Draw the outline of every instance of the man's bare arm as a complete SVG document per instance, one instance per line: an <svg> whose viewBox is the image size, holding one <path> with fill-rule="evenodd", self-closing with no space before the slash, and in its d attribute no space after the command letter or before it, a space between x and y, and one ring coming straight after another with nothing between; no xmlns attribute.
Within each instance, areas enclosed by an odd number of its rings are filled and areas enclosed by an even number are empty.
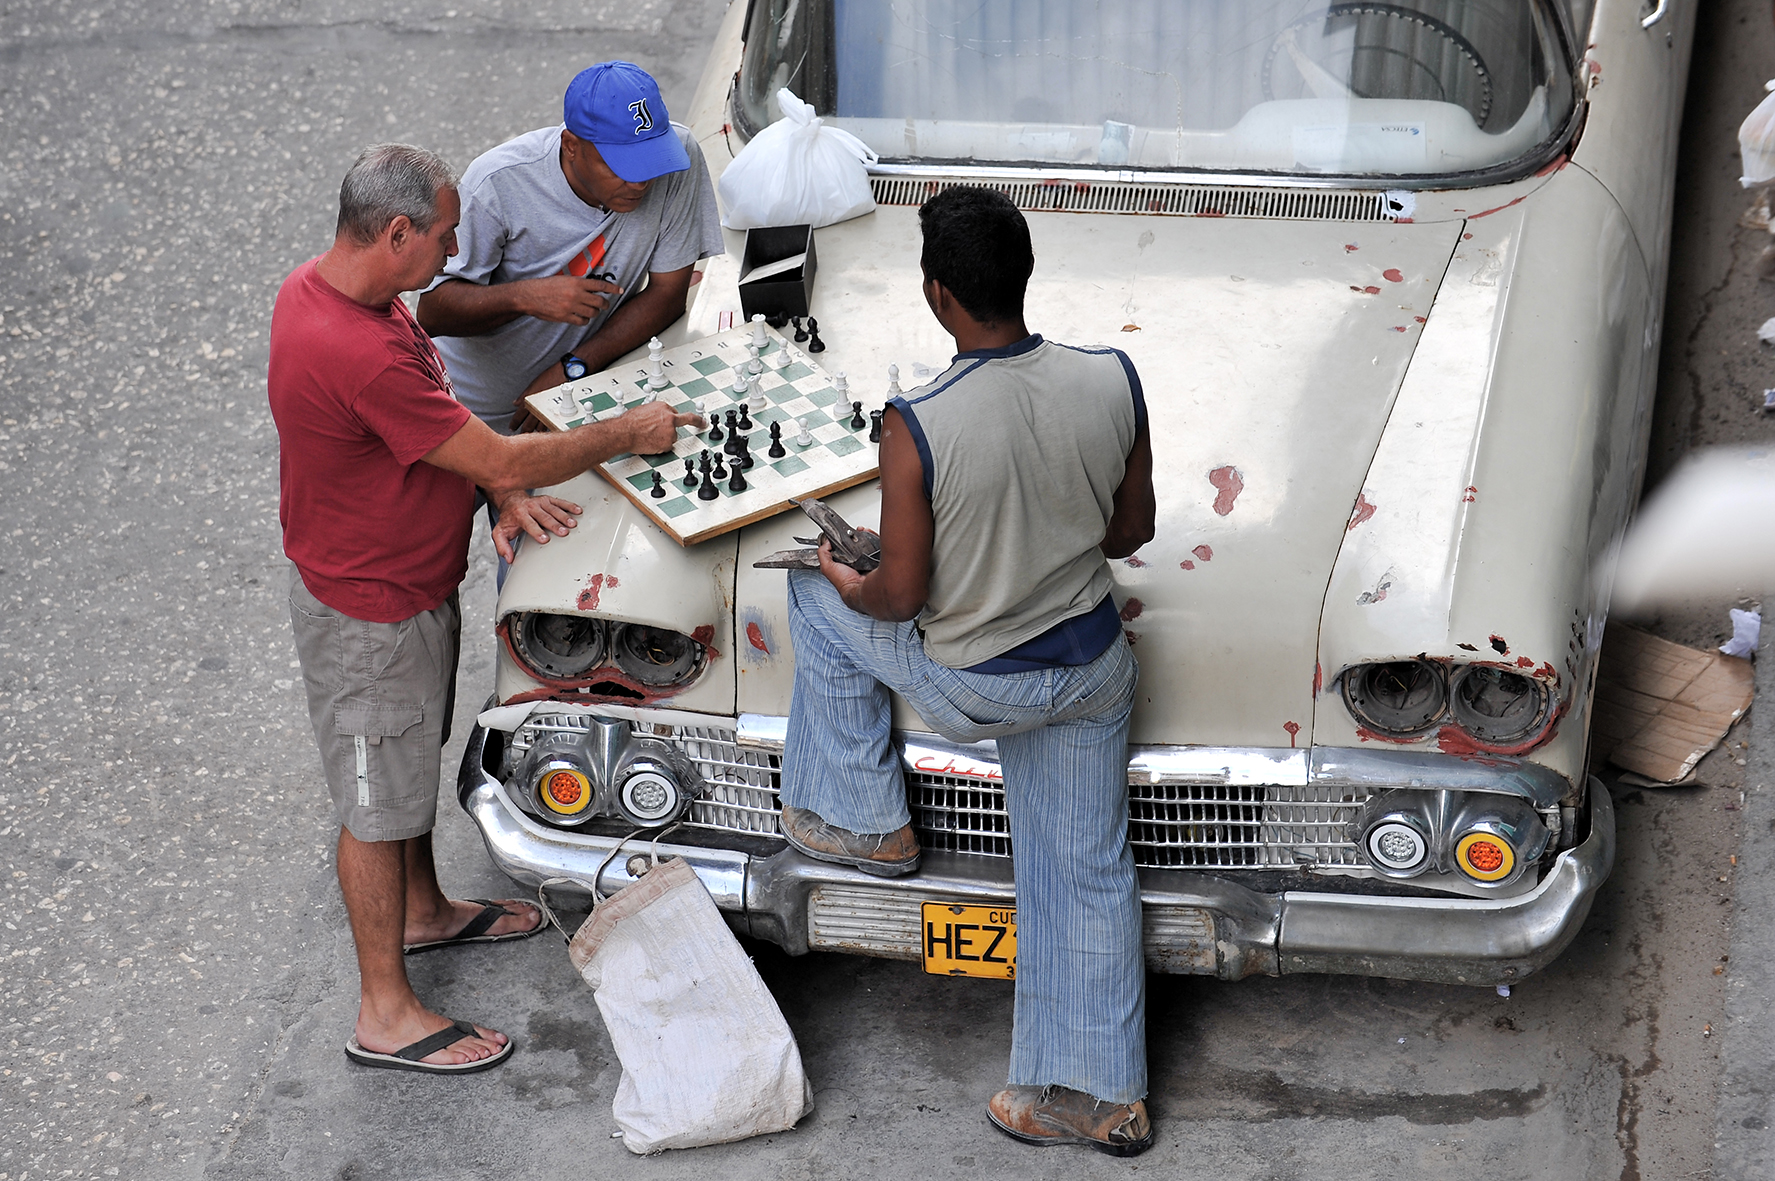
<svg viewBox="0 0 1775 1181"><path fill-rule="evenodd" d="M832 561L828 542L821 542L821 568L839 591L842 600L854 610L885 621L911 620L922 610L928 598L934 525L933 512L923 490L923 470L913 441L898 410L890 407L883 416L880 455L882 500L881 565L867 576Z"/></svg>
<svg viewBox="0 0 1775 1181"><path fill-rule="evenodd" d="M573 353L587 364L589 372L601 371L622 356L644 345L684 314L694 268L688 267L677 271L650 274L645 289L623 303L597 331L583 340ZM520 397L514 430L527 415L521 397L561 384L567 379L559 360L553 362L530 382Z"/></svg>
<svg viewBox="0 0 1775 1181"><path fill-rule="evenodd" d="M695 414L677 414L668 403L658 401L633 409L614 419L582 426L566 432L501 436L472 415L455 434L423 457L427 463L469 478L495 498L511 491L558 483L582 473L594 465L624 453L656 454L672 449L678 426L701 426L704 420Z"/></svg>
<svg viewBox="0 0 1775 1181"><path fill-rule="evenodd" d="M1124 476L1113 497L1113 514L1100 548L1107 558L1117 559L1128 557L1154 537L1156 524L1156 501L1152 481L1152 457L1148 431L1144 428L1138 433L1125 466Z"/></svg>
<svg viewBox="0 0 1775 1181"><path fill-rule="evenodd" d="M480 284L452 278L420 296L416 319L431 336L476 336L492 331L523 315L549 321L585 325L598 315L624 289L600 279L561 275L500 283Z"/></svg>

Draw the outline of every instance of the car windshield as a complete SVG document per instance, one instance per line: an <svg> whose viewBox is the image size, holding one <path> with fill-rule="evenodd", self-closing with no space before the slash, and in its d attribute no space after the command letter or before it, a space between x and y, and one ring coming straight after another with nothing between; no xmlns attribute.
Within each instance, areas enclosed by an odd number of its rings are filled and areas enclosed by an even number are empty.
<svg viewBox="0 0 1775 1181"><path fill-rule="evenodd" d="M755 131L781 116L776 93L785 86L832 123L854 133L888 161L1038 164L1128 169L1221 170L1350 175L1441 175L1493 168L1531 155L1562 129L1575 99L1553 12L1543 0L1407 0L1397 3L1230 0L770 0L755 0L737 94L741 129Z"/></svg>

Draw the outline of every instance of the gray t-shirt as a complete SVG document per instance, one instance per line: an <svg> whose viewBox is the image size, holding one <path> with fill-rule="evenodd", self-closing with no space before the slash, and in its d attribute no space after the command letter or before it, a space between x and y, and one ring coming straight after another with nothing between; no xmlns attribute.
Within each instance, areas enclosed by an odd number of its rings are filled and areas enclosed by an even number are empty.
<svg viewBox="0 0 1775 1181"><path fill-rule="evenodd" d="M439 336L435 342L445 360L459 400L496 431L507 433L517 398L537 375L599 328L621 302L638 291L647 273L676 271L724 251L715 198L703 155L686 127L672 123L690 157L690 168L658 177L632 213L607 212L585 203L570 187L559 164L561 126L540 129L507 141L476 158L458 185L462 204L457 253L435 284L453 278L484 284L568 274L601 278L623 287L625 293L585 327L521 316L493 331L474 337Z"/></svg>

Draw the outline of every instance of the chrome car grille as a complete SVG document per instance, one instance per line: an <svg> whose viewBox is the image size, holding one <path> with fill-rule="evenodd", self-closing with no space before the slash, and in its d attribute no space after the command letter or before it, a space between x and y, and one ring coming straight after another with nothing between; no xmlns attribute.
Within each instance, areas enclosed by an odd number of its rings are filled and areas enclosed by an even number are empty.
<svg viewBox="0 0 1775 1181"><path fill-rule="evenodd" d="M1151 783L1141 779L1130 783L1130 836L1138 866L1149 868L1231 869L1356 868L1363 865L1345 829L1365 799L1349 788L1320 785L1253 785ZM685 823L705 829L772 836L780 834L780 755L737 746L732 728L631 723L636 734L674 740L699 769L708 790L692 803ZM907 770L905 776L914 828L923 848L997 857L1012 855L1003 784L994 780ZM513 760L521 756L540 733L589 728L586 715L533 715L512 737Z"/></svg>
<svg viewBox="0 0 1775 1181"><path fill-rule="evenodd" d="M876 176L870 179L876 203L887 206L917 206L944 189L960 185L973 185L1001 191L1023 210L1093 213L1381 222L1395 219L1383 192L1357 190L1107 181L1040 180L1024 181L933 176Z"/></svg>

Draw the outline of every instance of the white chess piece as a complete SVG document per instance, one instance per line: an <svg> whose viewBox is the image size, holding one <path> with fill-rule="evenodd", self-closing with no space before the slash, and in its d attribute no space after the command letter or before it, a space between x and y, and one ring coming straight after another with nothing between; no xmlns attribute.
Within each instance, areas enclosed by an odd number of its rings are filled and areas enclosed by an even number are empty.
<svg viewBox="0 0 1775 1181"><path fill-rule="evenodd" d="M769 355L771 365L779 372L787 368L790 363L790 356L787 348L780 348Z"/></svg>
<svg viewBox="0 0 1775 1181"><path fill-rule="evenodd" d="M761 349L759 344L754 341L748 343L748 360L746 364L746 371L750 374L755 375L763 372L763 364L760 358Z"/></svg>
<svg viewBox="0 0 1775 1181"><path fill-rule="evenodd" d="M834 376L834 390L841 400L848 401L848 379L845 371L838 371Z"/></svg>
<svg viewBox="0 0 1775 1181"><path fill-rule="evenodd" d="M663 346L659 338L655 337L649 341L648 375L648 386L651 391L660 391L667 388L668 383L664 375L662 362Z"/></svg>
<svg viewBox="0 0 1775 1181"><path fill-rule="evenodd" d="M799 432L794 441L797 446L804 448L810 446L814 441L809 430L809 416L803 416L798 420Z"/></svg>
<svg viewBox="0 0 1775 1181"><path fill-rule="evenodd" d="M755 413L763 410L767 404L767 400L760 387L759 379L756 375L749 379L747 403L748 408Z"/></svg>
<svg viewBox="0 0 1775 1181"><path fill-rule="evenodd" d="M756 348L759 353L763 352L767 342L765 327L766 318L763 313L756 313L751 318L751 342Z"/></svg>
<svg viewBox="0 0 1775 1181"><path fill-rule="evenodd" d="M733 373L733 379L731 388L729 392L733 402L737 403L747 400L749 381L742 368L736 368Z"/></svg>
<svg viewBox="0 0 1775 1181"><path fill-rule="evenodd" d="M889 401L901 396L903 392L899 383L899 369L897 364L889 364L888 370L889 383L885 399Z"/></svg>

